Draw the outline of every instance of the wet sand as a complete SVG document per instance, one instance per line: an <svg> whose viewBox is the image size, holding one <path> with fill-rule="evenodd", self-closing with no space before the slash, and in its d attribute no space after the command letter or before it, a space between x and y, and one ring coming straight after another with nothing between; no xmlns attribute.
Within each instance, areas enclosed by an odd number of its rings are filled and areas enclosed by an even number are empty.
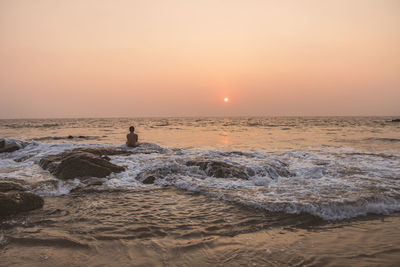
<svg viewBox="0 0 400 267"><path fill-rule="evenodd" d="M269 213L265 211L242 206L197 194L193 194L168 187L141 191L129 190L93 190L77 191L68 195L59 197L46 197L43 209L0 219L0 246L1 266L397 266L400 261L400 234L398 230L400 223L400 214L396 213L389 216L369 216L341 222L327 222L307 214L294 215L279 213Z"/></svg>

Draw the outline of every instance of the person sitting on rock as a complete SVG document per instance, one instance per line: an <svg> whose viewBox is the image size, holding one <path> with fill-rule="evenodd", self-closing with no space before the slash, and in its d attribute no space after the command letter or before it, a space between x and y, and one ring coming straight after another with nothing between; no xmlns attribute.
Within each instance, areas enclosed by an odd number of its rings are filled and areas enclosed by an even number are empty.
<svg viewBox="0 0 400 267"><path fill-rule="evenodd" d="M130 133L128 134L127 135L127 140L126 145L129 147L136 147L138 144L138 135L134 133L135 128L133 127L135 126L130 126L129 129Z"/></svg>

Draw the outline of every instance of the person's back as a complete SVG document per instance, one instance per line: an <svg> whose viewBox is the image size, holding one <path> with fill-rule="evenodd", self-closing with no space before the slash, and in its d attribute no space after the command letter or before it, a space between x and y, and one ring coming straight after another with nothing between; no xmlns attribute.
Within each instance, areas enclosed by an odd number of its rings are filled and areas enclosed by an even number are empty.
<svg viewBox="0 0 400 267"><path fill-rule="evenodd" d="M138 139L138 135L134 133L134 129L135 130L133 126L132 125L129 129L130 133L128 134L127 135L127 140L126 145L129 147L133 147L137 146Z"/></svg>

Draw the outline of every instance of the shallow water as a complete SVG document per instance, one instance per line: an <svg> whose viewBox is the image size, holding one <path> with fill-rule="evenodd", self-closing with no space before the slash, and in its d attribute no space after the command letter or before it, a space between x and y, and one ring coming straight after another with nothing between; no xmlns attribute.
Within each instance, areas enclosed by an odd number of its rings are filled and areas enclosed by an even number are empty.
<svg viewBox="0 0 400 267"><path fill-rule="evenodd" d="M10 180L19 181L27 189L45 197L45 205L42 209L0 219L0 252L7 266L69 265L181 265L308 265L394 265L399 261L400 239L394 226L399 222L400 200L400 123L391 122L392 117L358 117L274 118L252 117L248 118L171 118L109 119L0 120L0 136L31 142L25 148L11 153L0 153L0 181ZM104 146L124 149L126 127L135 124L142 146L128 149L135 153L128 156L110 156L111 162L126 167L126 171L108 176L102 185L91 186L85 179L61 181L39 167L38 162L42 157L75 148ZM226 178L218 178L211 172L188 163L197 161L209 163L222 162L244 171L245 180L228 173ZM135 179L143 172L154 170L158 172L154 185L145 185Z"/></svg>
<svg viewBox="0 0 400 267"><path fill-rule="evenodd" d="M139 191L124 190L119 192L77 192L55 198L45 197L46 204L43 209L13 216L1 221L1 258L3 266L181 266L357 266L394 266L399 261L400 239L398 228L400 221L400 214L394 214L389 217L368 216L355 221L325 222L306 214L298 215L290 215L282 213L269 213L258 209L254 209L167 187L162 189Z"/></svg>

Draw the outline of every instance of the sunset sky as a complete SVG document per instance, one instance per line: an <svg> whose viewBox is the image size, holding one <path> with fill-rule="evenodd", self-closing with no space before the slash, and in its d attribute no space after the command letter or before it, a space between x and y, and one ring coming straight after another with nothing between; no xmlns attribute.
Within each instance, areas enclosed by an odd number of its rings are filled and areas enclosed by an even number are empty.
<svg viewBox="0 0 400 267"><path fill-rule="evenodd" d="M90 1L70 0L66 1L42 0L0 0L0 118L101 117L183 116L308 115L400 115L400 0L292 0L261 1L254 0L148 1L96 0Z"/></svg>

